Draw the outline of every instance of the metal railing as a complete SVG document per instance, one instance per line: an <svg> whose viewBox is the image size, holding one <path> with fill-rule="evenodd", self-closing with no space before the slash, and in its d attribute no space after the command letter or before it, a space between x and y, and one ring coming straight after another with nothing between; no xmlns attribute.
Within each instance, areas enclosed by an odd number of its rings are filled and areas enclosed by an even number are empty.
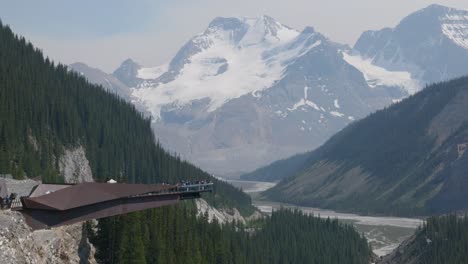
<svg viewBox="0 0 468 264"><path fill-rule="evenodd" d="M17 197L12 201L10 209L14 211L19 210L21 210L23 207L20 197Z"/></svg>
<svg viewBox="0 0 468 264"><path fill-rule="evenodd" d="M212 192L213 190L213 183L209 182L210 183L188 184L178 184L173 186L175 187L162 190L157 192L153 192L142 194L131 196L132 197L154 196L161 195L176 194L193 193L208 192Z"/></svg>

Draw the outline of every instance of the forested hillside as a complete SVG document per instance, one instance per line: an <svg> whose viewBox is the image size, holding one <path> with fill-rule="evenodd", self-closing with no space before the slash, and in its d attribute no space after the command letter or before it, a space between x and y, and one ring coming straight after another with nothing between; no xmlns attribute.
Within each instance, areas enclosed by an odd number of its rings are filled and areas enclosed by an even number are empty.
<svg viewBox="0 0 468 264"><path fill-rule="evenodd" d="M41 177L44 182L58 182L63 181L58 162L65 149L80 146L84 147L95 180L100 181L110 178L133 183L176 182L181 179L210 179L215 182L215 193L206 197L211 203L218 207L236 207L246 214L252 212L249 196L223 182L218 181L198 168L167 153L156 141L150 127L151 120L144 118L132 105L94 85L89 84L85 79L60 64L56 65L48 59L43 57L43 53L22 37L15 36L11 29L0 24L0 173L11 173L15 178L30 177Z"/></svg>
<svg viewBox="0 0 468 264"><path fill-rule="evenodd" d="M282 210L274 212L271 217L255 222L254 227L246 229L242 226L234 224L226 225L222 227L216 223L209 223L203 218L197 218L192 211L179 204L179 210L175 207L169 207L107 220L100 225L97 238L90 237L97 247L97 257L101 263L214 263L254 263L258 264L285 263L315 263L319 264L338 263L362 264L369 263L372 253L366 239L359 235L352 226L340 224L337 220L323 219L306 215L298 211Z"/></svg>
<svg viewBox="0 0 468 264"><path fill-rule="evenodd" d="M468 263L468 216L462 217L454 215L447 215L449 216L430 217L421 229L416 231L415 235L407 241L402 244L396 251L382 259L378 264L396 264L400 263L413 264L444 264L448 263L453 264L463 264Z"/></svg>
<svg viewBox="0 0 468 264"><path fill-rule="evenodd" d="M468 208L468 181L466 177L468 170L468 155L465 151L468 146L468 78L466 77L429 86L421 92L390 107L380 111L352 124L334 136L321 147L303 157L304 163L295 164L294 157L291 161L293 171L286 178L273 188L267 191L265 195L271 199L304 205L365 213L379 213L403 215L425 215L443 213Z"/></svg>

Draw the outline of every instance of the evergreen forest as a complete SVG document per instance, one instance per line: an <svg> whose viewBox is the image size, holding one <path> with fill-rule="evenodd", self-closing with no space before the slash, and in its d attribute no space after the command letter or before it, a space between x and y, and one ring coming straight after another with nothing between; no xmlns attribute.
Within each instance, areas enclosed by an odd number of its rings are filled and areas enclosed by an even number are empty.
<svg viewBox="0 0 468 264"><path fill-rule="evenodd" d="M430 217L423 226L417 233L418 250L423 255L420 259L420 263L435 264L446 264L444 263L459 264L468 263L468 216L461 217L456 215L447 215L445 216L438 216Z"/></svg>
<svg viewBox="0 0 468 264"><path fill-rule="evenodd" d="M339 223L338 220L324 219L308 215L301 212L284 209L273 212L271 216L254 222L247 226L234 223L221 225L215 221L210 224L207 220L207 215L198 218L190 206L183 204L176 206L136 213L100 221L96 232L90 231L91 240L97 248L97 257L100 263L196 263L254 263L258 264L287 263L310 263L314 264L343 263L369 263L372 256L372 251L366 239L356 232L352 226Z"/></svg>

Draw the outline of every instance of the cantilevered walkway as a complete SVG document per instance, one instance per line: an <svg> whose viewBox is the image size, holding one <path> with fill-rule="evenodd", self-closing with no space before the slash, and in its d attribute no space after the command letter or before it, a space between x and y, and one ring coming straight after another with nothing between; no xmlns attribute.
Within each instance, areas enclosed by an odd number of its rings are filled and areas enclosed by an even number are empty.
<svg viewBox="0 0 468 264"><path fill-rule="evenodd" d="M71 224L82 221L118 215L136 211L159 207L176 203L181 200L199 198L202 192L211 192L213 189L213 183L202 183L193 184L180 184L176 185L158 184L135 184L113 183L84 183L72 185L44 184L40 184L34 188L29 196L20 198L21 203L12 207L12 210L18 210L24 215L28 224L34 229L40 229Z"/></svg>

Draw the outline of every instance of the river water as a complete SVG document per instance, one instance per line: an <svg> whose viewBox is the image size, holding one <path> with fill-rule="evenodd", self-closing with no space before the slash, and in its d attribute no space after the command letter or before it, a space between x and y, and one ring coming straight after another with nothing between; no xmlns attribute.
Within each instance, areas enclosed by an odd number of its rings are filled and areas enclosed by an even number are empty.
<svg viewBox="0 0 468 264"><path fill-rule="evenodd" d="M251 195L254 204L261 212L269 213L282 207L299 209L306 213L325 218L336 218L343 222L350 223L354 225L357 231L361 232L368 240L371 244L376 255L381 256L388 254L394 249L403 241L414 233L415 229L422 224L422 220L413 218L388 217L368 216L363 216L355 214L343 213L317 208L298 206L290 204L276 202L258 199L258 193L273 187L276 183L266 182L256 182L236 180L226 180L231 184L242 189L245 192Z"/></svg>

